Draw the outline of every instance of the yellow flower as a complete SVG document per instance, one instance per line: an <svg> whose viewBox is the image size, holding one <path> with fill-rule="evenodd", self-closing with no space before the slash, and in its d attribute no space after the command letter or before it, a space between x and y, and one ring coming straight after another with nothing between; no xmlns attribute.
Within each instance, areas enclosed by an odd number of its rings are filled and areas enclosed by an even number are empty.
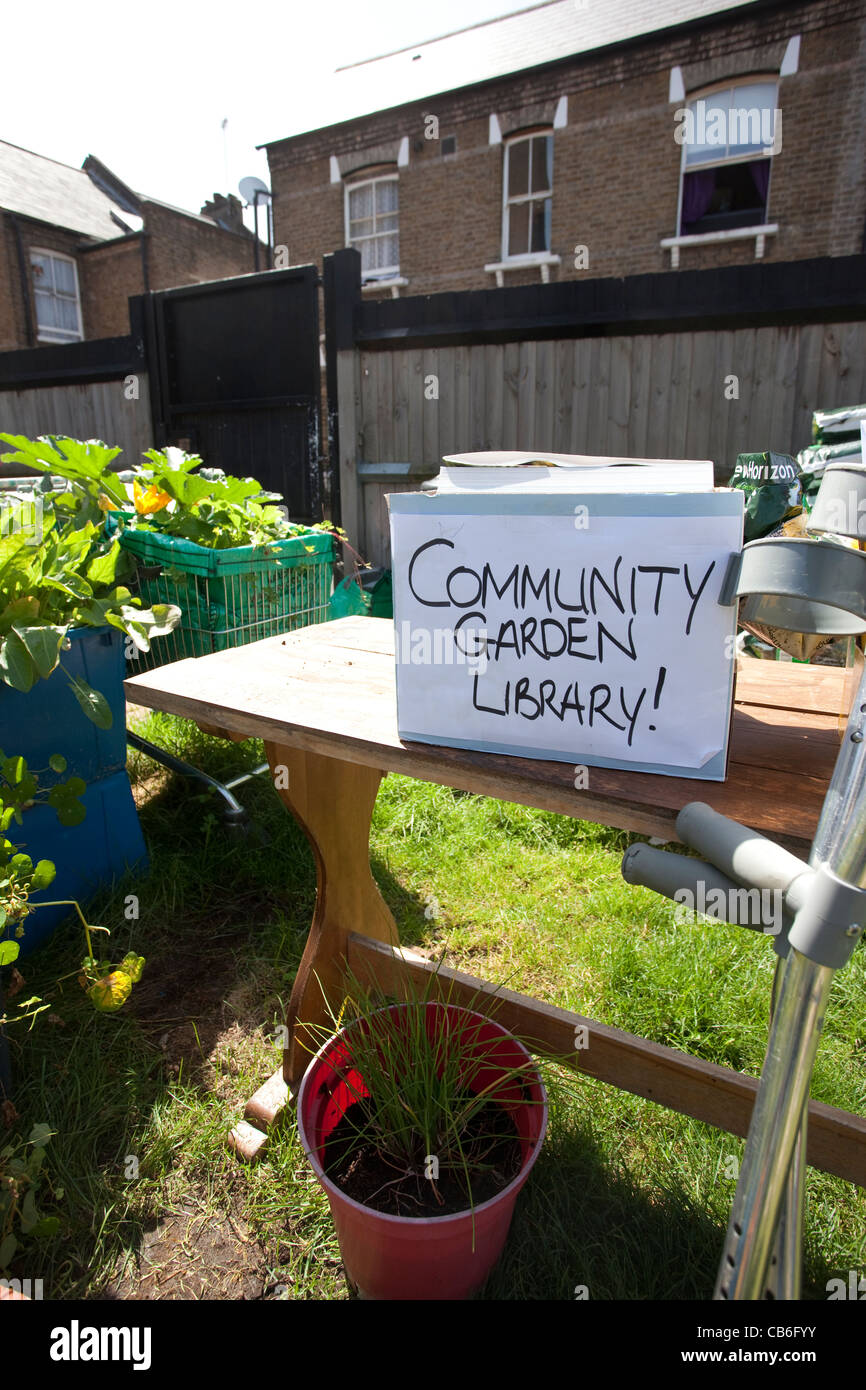
<svg viewBox="0 0 866 1390"><path fill-rule="evenodd" d="M143 488L138 479L134 479L133 486L136 512L140 515L151 514L164 508L171 501L170 494L160 491L153 485Z"/></svg>
<svg viewBox="0 0 866 1390"><path fill-rule="evenodd" d="M107 513L114 508L116 504L104 493L100 493L98 497L98 504L99 508L103 513Z"/></svg>

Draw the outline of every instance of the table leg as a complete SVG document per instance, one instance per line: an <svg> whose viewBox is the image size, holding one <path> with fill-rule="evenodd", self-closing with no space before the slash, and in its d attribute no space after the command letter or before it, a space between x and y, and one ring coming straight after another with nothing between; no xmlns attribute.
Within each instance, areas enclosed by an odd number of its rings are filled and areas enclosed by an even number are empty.
<svg viewBox="0 0 866 1390"><path fill-rule="evenodd" d="M293 990L286 1020L288 1039L281 1072L275 1073L245 1107L245 1124L232 1131L232 1145L243 1157L254 1158L264 1145L264 1133L287 1102L290 1088L295 1093L314 1049L320 1045L303 1025L328 1025L328 1002L339 1004L341 978L345 967L348 935L353 933L398 946L397 926L371 874L369 858L369 833L373 809L383 771L278 744L266 743L265 749L277 793L308 835L317 870L317 900L310 931Z"/></svg>

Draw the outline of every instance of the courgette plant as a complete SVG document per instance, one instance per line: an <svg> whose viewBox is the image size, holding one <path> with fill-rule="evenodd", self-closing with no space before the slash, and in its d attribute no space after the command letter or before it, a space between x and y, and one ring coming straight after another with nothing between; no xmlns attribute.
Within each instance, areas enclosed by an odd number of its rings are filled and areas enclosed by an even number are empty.
<svg viewBox="0 0 866 1390"><path fill-rule="evenodd" d="M69 492L47 490L38 494L39 508L21 498L4 501L0 534L0 680L17 691L29 692L38 680L48 678L62 664L62 651L70 649L69 629L111 627L121 630L139 651L149 651L151 640L172 630L181 619L177 605L157 604L146 611L122 581L134 572L135 562L105 530L103 514L126 497L123 483L108 474L108 463L120 452L92 442L71 450L62 460L67 475L76 474L77 481ZM49 471L61 457L53 445L41 439L34 444L22 436L0 435L16 451L2 455L3 462L23 463ZM86 716L101 729L111 728L112 714L106 698L79 677L65 671L70 688Z"/></svg>

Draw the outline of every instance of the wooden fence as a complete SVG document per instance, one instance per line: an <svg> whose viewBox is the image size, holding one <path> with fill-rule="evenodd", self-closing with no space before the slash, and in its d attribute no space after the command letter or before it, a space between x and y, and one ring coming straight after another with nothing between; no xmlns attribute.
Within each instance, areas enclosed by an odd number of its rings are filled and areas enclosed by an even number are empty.
<svg viewBox="0 0 866 1390"><path fill-rule="evenodd" d="M139 461L141 452L154 442L148 383L142 336L136 332L128 336L0 353L0 432L31 436L61 434L83 439L99 439L124 450L116 466L130 467ZM11 476L21 471L20 465L0 464L0 476Z"/></svg>
<svg viewBox="0 0 866 1390"><path fill-rule="evenodd" d="M864 256L828 262L774 266L737 268L735 283L728 272L689 272L636 278L655 282L650 304L643 283L630 296L627 281L595 283L610 288L608 301L588 284L540 287L530 295L506 290L359 305L352 324L353 344L344 339L337 354L341 519L355 545L373 564L389 563L387 493L417 488L422 479L434 475L444 453L512 448L604 455L712 459L718 483L728 479L738 453L770 449L793 454L810 442L812 411L866 401L866 297L863 290ZM530 310L521 326L519 295Z"/></svg>

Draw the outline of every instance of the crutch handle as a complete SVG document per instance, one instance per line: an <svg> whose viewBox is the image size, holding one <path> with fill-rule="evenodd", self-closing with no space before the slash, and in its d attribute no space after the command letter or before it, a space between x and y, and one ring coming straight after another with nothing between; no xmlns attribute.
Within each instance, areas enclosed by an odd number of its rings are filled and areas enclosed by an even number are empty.
<svg viewBox="0 0 866 1390"><path fill-rule="evenodd" d="M771 891L778 890L787 896L796 878L811 871L806 863L778 845L747 827L722 815L703 803L695 801L682 808L676 820L677 833L683 842L703 855L724 874L738 883ZM788 905L796 909L798 896L795 892L793 901L789 900Z"/></svg>
<svg viewBox="0 0 866 1390"><path fill-rule="evenodd" d="M787 919L784 913L782 895L744 888L712 865L683 855L659 850L640 842L628 847L621 865L623 877L628 883L644 886L678 903L690 919L695 912L716 920L778 935Z"/></svg>

